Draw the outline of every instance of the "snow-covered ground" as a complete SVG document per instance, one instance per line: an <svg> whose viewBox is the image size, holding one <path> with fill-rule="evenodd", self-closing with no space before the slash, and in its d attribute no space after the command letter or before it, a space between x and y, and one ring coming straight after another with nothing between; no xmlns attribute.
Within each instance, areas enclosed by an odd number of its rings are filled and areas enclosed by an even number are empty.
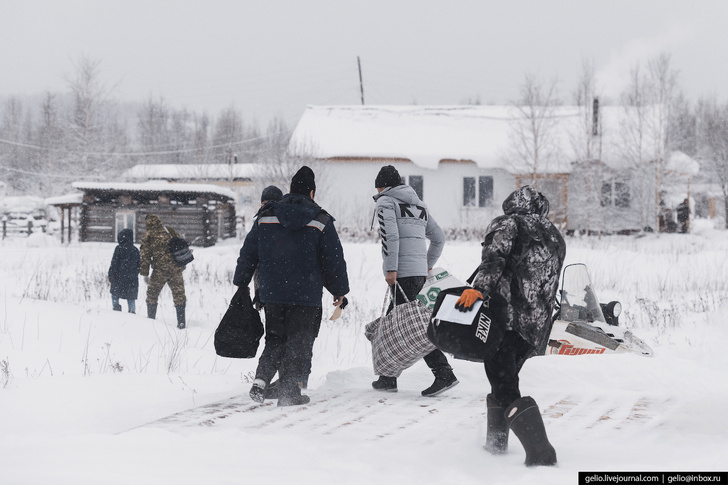
<svg viewBox="0 0 728 485"><path fill-rule="evenodd" d="M185 272L188 301L188 330L176 330L170 290L163 290L157 321L145 319L144 284L140 284L139 315L111 311L106 274L115 245L86 243L64 246L44 235L1 241L0 276L0 484L236 484L241 483L552 484L576 483L578 471L715 471L728 469L728 353L724 351L728 335L728 233L696 222L693 234L567 239L567 263L586 262L601 301L620 299L625 309L621 322L655 349L654 358L626 355L545 356L529 360L521 373L521 390L539 403L550 439L558 452L558 467L525 468L523 448L513 434L508 455L496 457L484 452L485 397L490 390L481 365L463 361L451 361L461 384L438 398L423 398L419 394L433 379L423 361L402 374L397 394L373 392L370 348L362 327L380 313L385 291L377 243L344 244L351 283L350 306L339 321L324 321L316 346L309 388L310 406L277 409L273 400L257 407L246 397L257 361L217 358L212 336L233 292L231 281L240 242L235 241L195 251L195 261ZM479 242L449 242L438 265L464 280L479 261ZM237 396L233 410L185 419L157 421L176 412ZM325 319L330 315L331 296L325 295Z"/></svg>

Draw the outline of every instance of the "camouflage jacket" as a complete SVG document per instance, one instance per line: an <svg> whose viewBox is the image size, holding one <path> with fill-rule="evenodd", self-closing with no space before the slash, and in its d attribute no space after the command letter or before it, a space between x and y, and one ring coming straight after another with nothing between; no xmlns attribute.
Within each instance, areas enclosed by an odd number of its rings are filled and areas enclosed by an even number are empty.
<svg viewBox="0 0 728 485"><path fill-rule="evenodd" d="M149 275L150 268L167 273L178 272L182 272L184 268L179 266L173 258L169 248L169 242L172 237L179 237L178 233L173 229L169 227L165 228L162 224L160 219L155 215L151 215L147 218L146 225L146 231L142 239L140 248L141 258L140 275L145 276Z"/></svg>
<svg viewBox="0 0 728 485"><path fill-rule="evenodd" d="M551 331L552 317L561 268L564 262L566 249L563 237L546 216L548 212L548 200L530 186L524 186L513 192L503 203L504 215L496 218L489 225L483 245L481 263L472 285L484 294L497 291L509 302L508 311L509 317L508 328L517 331L523 339L533 346L536 353L543 354Z"/></svg>

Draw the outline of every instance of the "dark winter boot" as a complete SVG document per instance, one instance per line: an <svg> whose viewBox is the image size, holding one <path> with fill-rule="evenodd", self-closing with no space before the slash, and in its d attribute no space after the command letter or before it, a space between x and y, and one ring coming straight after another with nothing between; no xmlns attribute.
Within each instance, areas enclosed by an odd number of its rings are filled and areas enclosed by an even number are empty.
<svg viewBox="0 0 728 485"><path fill-rule="evenodd" d="M310 397L306 395L302 395L300 386L297 382L289 383L280 382L279 385L279 395L277 406L284 406L303 405L310 402Z"/></svg>
<svg viewBox="0 0 728 485"><path fill-rule="evenodd" d="M279 380L275 380L265 387L265 399L279 399L280 395L280 391Z"/></svg>
<svg viewBox="0 0 728 485"><path fill-rule="evenodd" d="M504 412L506 408L501 405L495 400L492 394L489 394L486 399L487 405L487 429L485 449L493 455L503 454L507 452L509 432L508 424Z"/></svg>
<svg viewBox="0 0 728 485"><path fill-rule="evenodd" d="M421 392L422 396L429 397L433 397L438 395L457 385L459 382L451 369L439 369L432 372L435 374L435 380L431 386Z"/></svg>
<svg viewBox="0 0 728 485"><path fill-rule="evenodd" d="M380 376L377 381L372 382L372 387L376 390L390 392L397 392L397 378L395 377Z"/></svg>
<svg viewBox="0 0 728 485"><path fill-rule="evenodd" d="M116 304L112 306L114 311L119 311L119 313L122 309L121 305L120 304Z"/></svg>
<svg viewBox="0 0 728 485"><path fill-rule="evenodd" d="M151 304L147 303L147 314L148 318L153 319L157 318L156 317L157 309L158 304Z"/></svg>
<svg viewBox="0 0 728 485"><path fill-rule="evenodd" d="M279 399L280 393L280 386L279 380L275 380L269 384L265 388L265 399ZM302 390L307 388L308 378L305 378L300 384L299 382L299 386Z"/></svg>
<svg viewBox="0 0 728 485"><path fill-rule="evenodd" d="M557 463L556 452L548 440L542 418L536 402L530 397L522 397L514 402L506 409L505 414L508 425L520 440L526 452L525 466L552 466Z"/></svg>
<svg viewBox="0 0 728 485"><path fill-rule="evenodd" d="M255 379L251 388L249 394L252 400L259 403L263 403L265 398L270 398L268 395L268 391L266 383L263 379Z"/></svg>
<svg viewBox="0 0 728 485"><path fill-rule="evenodd" d="M177 325L178 329L183 329L186 327L185 316L185 305L180 305L182 306L175 306L177 318Z"/></svg>

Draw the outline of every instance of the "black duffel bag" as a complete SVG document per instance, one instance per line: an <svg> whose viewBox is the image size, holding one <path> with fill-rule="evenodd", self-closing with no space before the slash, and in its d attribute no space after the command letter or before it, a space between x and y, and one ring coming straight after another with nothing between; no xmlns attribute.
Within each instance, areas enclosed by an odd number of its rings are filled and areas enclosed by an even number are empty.
<svg viewBox="0 0 728 485"><path fill-rule="evenodd" d="M233 358L252 358L256 356L260 340L264 333L263 325L258 311L254 309L247 287L239 287L231 300L228 308L214 334L214 345L217 355Z"/></svg>
<svg viewBox="0 0 728 485"><path fill-rule="evenodd" d="M437 317L446 295L454 295L458 297L467 289L473 289L469 286L461 286L442 290L438 295L433 310L433 315L427 329L427 335L431 342L440 350L451 354L458 359L480 362L494 353L499 347L506 329L507 315L507 302L501 295L495 292L486 297L470 324L447 321Z"/></svg>

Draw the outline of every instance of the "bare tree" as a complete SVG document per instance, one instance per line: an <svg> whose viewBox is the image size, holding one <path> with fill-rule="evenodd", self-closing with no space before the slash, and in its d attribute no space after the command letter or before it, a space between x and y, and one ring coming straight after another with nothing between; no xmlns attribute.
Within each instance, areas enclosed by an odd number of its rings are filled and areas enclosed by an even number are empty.
<svg viewBox="0 0 728 485"><path fill-rule="evenodd" d="M139 111L138 115L137 126L139 137L139 144L142 152L160 152L173 149L170 145L169 127L170 121L170 110L164 98L160 97L159 101L156 101L150 96ZM157 161L161 162L166 161L162 155L155 157Z"/></svg>
<svg viewBox="0 0 728 485"><path fill-rule="evenodd" d="M25 191L28 177L24 172L28 170L30 153L26 145L30 142L26 137L24 126L27 121L24 105L18 97L11 97L6 101L0 128L0 138L2 142L0 146L0 166L2 175L13 189L21 192Z"/></svg>
<svg viewBox="0 0 728 485"><path fill-rule="evenodd" d="M666 174L666 164L670 149L668 134L672 121L674 101L677 94L677 82L678 72L671 67L671 59L669 54L664 53L649 62L645 73L638 64L632 69L629 86L622 96L622 101L625 111L625 116L621 127L623 156L631 165L641 183L637 194L643 227L658 227L660 201Z"/></svg>
<svg viewBox="0 0 728 485"><path fill-rule="evenodd" d="M44 194L52 194L60 187L65 186L68 181L60 179L58 175L65 172L68 167L64 167L65 155L62 150L62 143L63 133L59 117L59 110L57 100L54 94L47 92L41 104L40 111L41 112L39 129L36 138L40 150L38 154L39 160L38 168L42 174L39 178L40 191Z"/></svg>
<svg viewBox="0 0 728 485"><path fill-rule="evenodd" d="M115 164L118 160L114 153L119 145L124 145L124 140L117 139L120 133L111 99L112 89L106 87L100 80L100 61L83 56L75 63L75 72L66 78L74 100L73 108L69 122L66 127L66 143L73 157L78 173L86 175L93 174L100 176L107 172L116 168Z"/></svg>
<svg viewBox="0 0 728 485"><path fill-rule="evenodd" d="M213 140L214 152L214 158L217 163L223 163L232 164L237 163L237 145L244 137L244 127L242 117L238 111L232 106L222 111L218 119L215 124L215 128Z"/></svg>
<svg viewBox="0 0 728 485"><path fill-rule="evenodd" d="M571 143L575 158L577 169L570 178L571 183L578 184L578 190L569 191L569 207L579 209L575 212L570 211L569 224L589 232L604 230L601 200L601 193L604 174L602 155L603 125L596 82L594 62L583 58L581 73L575 89L572 94L572 99L578 110L578 116L575 129L571 134Z"/></svg>
<svg viewBox="0 0 728 485"><path fill-rule="evenodd" d="M698 148L697 143L697 119L695 109L682 92L678 92L674 99L673 103L672 114L668 124L667 135L668 144L671 150L678 150L692 157L696 157Z"/></svg>
<svg viewBox="0 0 728 485"><path fill-rule="evenodd" d="M530 174L532 182L536 181L539 174L547 171L551 163L555 161L558 156L558 148L554 141L552 134L557 123L556 114L556 109L561 103L558 97L557 86L558 81L555 79L548 83L541 82L534 74L527 74L520 90L520 97L511 104L515 107L517 118L512 125L511 140L512 153L510 157L517 169L526 174Z"/></svg>
<svg viewBox="0 0 728 485"><path fill-rule="evenodd" d="M699 100L696 111L697 126L698 154L704 167L708 169L712 178L720 187L724 199L725 217L725 228L728 229L728 104L720 105L715 98Z"/></svg>
<svg viewBox="0 0 728 485"><path fill-rule="evenodd" d="M194 153L196 162L202 164L209 163L211 156L209 148L209 136L210 124L209 119L206 113L204 113L199 117L195 118L194 123Z"/></svg>
<svg viewBox="0 0 728 485"><path fill-rule="evenodd" d="M185 109L183 110L176 110L172 113L169 130L169 136L171 147L174 152L170 156L169 160L173 163L183 164L188 163L194 163L195 161L190 150L194 146L193 119L193 115Z"/></svg>

